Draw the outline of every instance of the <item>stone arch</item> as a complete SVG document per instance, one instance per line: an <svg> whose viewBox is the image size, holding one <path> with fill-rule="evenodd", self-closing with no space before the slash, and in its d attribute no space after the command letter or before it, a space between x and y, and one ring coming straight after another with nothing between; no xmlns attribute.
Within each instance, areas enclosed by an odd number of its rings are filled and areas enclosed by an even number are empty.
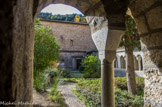
<svg viewBox="0 0 162 107"><path fill-rule="evenodd" d="M106 16L105 9L104 11L104 6L101 1L102 0L43 0L37 1L35 0L34 5L35 7L33 11L34 18L36 18L38 14L39 14L41 10L50 4L57 4L59 3L72 6L78 9L86 16Z"/></svg>
<svg viewBox="0 0 162 107"><path fill-rule="evenodd" d="M121 69L125 69L126 68L126 64L125 59L123 56L120 57Z"/></svg>
<svg viewBox="0 0 162 107"><path fill-rule="evenodd" d="M140 71L144 70L143 69L143 61L141 55L137 55L138 64L139 70Z"/></svg>
<svg viewBox="0 0 162 107"><path fill-rule="evenodd" d="M144 59L143 64L145 76L145 99L144 97L145 103L145 107L152 106L162 106L162 102L160 98L162 96L159 94L161 91L161 89L162 87L158 85L156 80L158 77L159 81L162 81L161 74L162 76L162 50L161 52L162 48L162 37L161 39L162 31L162 12L161 14L162 8L162 1L160 0L150 0L152 1L144 0L130 0L129 7L134 18L137 26L140 37Z"/></svg>
<svg viewBox="0 0 162 107"><path fill-rule="evenodd" d="M5 0L1 2L1 6L2 4L0 15L1 13L1 18L0 22L2 26L0 28L1 35L0 44L2 48L0 56L1 60L3 60L0 65L0 70L1 74L0 76L1 82L0 80L1 85L0 90L2 93L0 97L1 101L23 101L32 102L32 80L30 77L32 74L33 48L33 18L37 12L38 6L43 5L45 0L17 0L9 1ZM161 49L162 45L161 40L162 42L161 34L162 36L162 16L161 12L162 10L161 6L162 2L161 0L149 0L151 1L145 0L101 0L104 5L107 17L109 20L109 28L120 29L124 29L124 19L125 11L127 8L127 4L130 8L133 16L136 22L140 35L142 43L142 49L144 53L144 71L146 76L145 83L145 106L162 106L161 95L161 86L158 85L162 81L161 77L162 69L162 53ZM114 56L114 52L109 49L108 53L112 52ZM110 67L110 61L106 61L109 63L106 66ZM47 0L51 2L55 0ZM129 6L127 2L127 1L129 1ZM110 81L113 80L111 77ZM5 16L11 14L7 17Z"/></svg>

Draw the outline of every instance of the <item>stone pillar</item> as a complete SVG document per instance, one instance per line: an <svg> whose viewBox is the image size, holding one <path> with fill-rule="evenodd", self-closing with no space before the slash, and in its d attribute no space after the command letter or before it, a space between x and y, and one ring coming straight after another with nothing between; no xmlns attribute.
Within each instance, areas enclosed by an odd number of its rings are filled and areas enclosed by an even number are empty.
<svg viewBox="0 0 162 107"><path fill-rule="evenodd" d="M121 68L121 61L120 57L122 56L119 56L118 59L118 68L122 69Z"/></svg>
<svg viewBox="0 0 162 107"><path fill-rule="evenodd" d="M102 95L101 100L102 107L115 107L114 86L114 61L116 54L116 52L114 51L110 51L104 50L106 51L100 51L99 53L99 57L101 61L101 78L102 82L101 95Z"/></svg>
<svg viewBox="0 0 162 107"><path fill-rule="evenodd" d="M1 4L3 6L0 11L1 17L0 23L1 23L0 31L1 35L0 44L0 61L1 59L0 68L0 101L13 102L33 103L32 102L33 78L33 57L34 29L32 9L33 5L33 0L15 0L11 1L2 1ZM26 105L11 105L12 107L16 106L17 107L23 107ZM30 107L30 105L26 106Z"/></svg>
<svg viewBox="0 0 162 107"><path fill-rule="evenodd" d="M13 67L12 65L13 72L13 76L9 78L12 78L12 81L10 81L12 84L12 89L14 98L16 101L17 102L21 102L19 101L31 103L33 99L33 68L34 44L34 28L33 13L32 15L33 9L32 10L33 4L33 0L21 1L23 0L17 0L15 4L16 4L14 8L13 7L14 12L13 15L14 13L13 36L12 46L13 50ZM28 105L28 107L32 106L30 105Z"/></svg>
<svg viewBox="0 0 162 107"><path fill-rule="evenodd" d="M116 57L116 50L118 46L121 39L121 34L124 32L120 30L116 30L110 29L108 31L108 21L106 18L102 17L86 17L91 29L92 37L93 40L99 52L99 58L101 61L101 75L102 81L101 92L102 90L101 99L101 103L102 107L115 107L114 89L114 60Z"/></svg>
<svg viewBox="0 0 162 107"><path fill-rule="evenodd" d="M142 57L138 56L138 67L139 71L142 71L141 62L141 58Z"/></svg>

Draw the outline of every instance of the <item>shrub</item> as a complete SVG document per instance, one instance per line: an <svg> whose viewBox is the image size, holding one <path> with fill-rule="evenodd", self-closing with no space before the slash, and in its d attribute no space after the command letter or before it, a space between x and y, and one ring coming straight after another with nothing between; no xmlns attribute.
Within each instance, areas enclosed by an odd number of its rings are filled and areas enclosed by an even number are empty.
<svg viewBox="0 0 162 107"><path fill-rule="evenodd" d="M127 90L127 82L126 77L115 77L115 86L120 89L123 90ZM144 93L144 78L136 77L136 85L137 91L137 95L142 95L143 97Z"/></svg>
<svg viewBox="0 0 162 107"><path fill-rule="evenodd" d="M120 89L123 90L127 90L127 82L126 77L115 77L115 86Z"/></svg>
<svg viewBox="0 0 162 107"><path fill-rule="evenodd" d="M101 107L101 80L99 79L86 79L77 82L76 89L72 91L83 101L83 102L86 106L91 107ZM128 93L125 87L126 87L126 78L125 78L118 77L114 80L118 82L115 89L115 101L116 107L130 107L128 106L137 107L142 107L144 103L143 96L134 96ZM143 79L139 78L137 78L137 85L143 81ZM141 89L143 87L142 85ZM120 83L121 81L121 85Z"/></svg>
<svg viewBox="0 0 162 107"><path fill-rule="evenodd" d="M53 101L58 102L56 103L60 103L64 100L63 99L60 92L58 90L59 81L61 77L62 72L58 72L56 79L55 78L54 83L51 88L50 93L50 99Z"/></svg>
<svg viewBox="0 0 162 107"><path fill-rule="evenodd" d="M34 88L37 90L41 90L43 86L44 84L45 86L45 79L46 81L45 73L43 71L49 66L51 61L56 61L59 57L59 46L57 42L56 43L56 39L55 37L51 35L50 30L50 28L49 27L45 27L42 25L41 25L39 20L37 18L35 25L35 30L34 47Z"/></svg>
<svg viewBox="0 0 162 107"><path fill-rule="evenodd" d="M61 69L62 73L61 76L64 78L70 78L71 77L70 70L68 69Z"/></svg>
<svg viewBox="0 0 162 107"><path fill-rule="evenodd" d="M48 76L44 73L43 72L39 72L35 78L34 79L34 87L36 91L40 91L44 89L45 89L45 87L46 81Z"/></svg>
<svg viewBox="0 0 162 107"><path fill-rule="evenodd" d="M101 64L99 58L98 60L97 56L92 55L84 57L84 59L82 63L82 67L83 65L81 73L82 72L83 73L83 77L86 78L99 78L101 75L101 67L100 69Z"/></svg>
<svg viewBox="0 0 162 107"><path fill-rule="evenodd" d="M34 47L34 67L35 71L37 70L42 71L47 68L50 64L51 61L56 61L59 57L59 47L58 42L57 42L55 37L51 35L51 31L50 27L45 27L42 25L41 25L39 20L37 18L35 26L35 30Z"/></svg>
<svg viewBox="0 0 162 107"><path fill-rule="evenodd" d="M64 78L63 81L70 82L78 83L85 80L84 78Z"/></svg>
<svg viewBox="0 0 162 107"><path fill-rule="evenodd" d="M126 91L121 90L117 88L115 90L115 103L116 107L127 107L131 106L136 107L143 107L144 101L143 97L139 96L134 96L130 94Z"/></svg>

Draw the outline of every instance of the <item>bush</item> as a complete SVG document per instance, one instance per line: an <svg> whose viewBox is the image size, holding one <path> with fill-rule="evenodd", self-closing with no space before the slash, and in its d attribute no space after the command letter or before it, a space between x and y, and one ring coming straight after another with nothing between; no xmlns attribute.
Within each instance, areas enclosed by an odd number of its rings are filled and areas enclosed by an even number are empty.
<svg viewBox="0 0 162 107"><path fill-rule="evenodd" d="M115 77L115 87L120 89L123 90L127 90L127 82L126 77ZM143 97L144 93L144 78L136 77L136 85L137 91L137 95L142 95Z"/></svg>
<svg viewBox="0 0 162 107"><path fill-rule="evenodd" d="M63 81L68 82L78 83L85 80L84 78L64 78Z"/></svg>
<svg viewBox="0 0 162 107"><path fill-rule="evenodd" d="M59 81L61 77L62 72L58 72L58 73L54 81L54 83L51 88L50 93L50 99L55 102L58 103L64 102L63 101L63 99L60 92L58 90Z"/></svg>
<svg viewBox="0 0 162 107"><path fill-rule="evenodd" d="M115 103L116 107L131 107L129 106L138 107L143 107L144 103L144 101L143 97L139 96L134 96L130 94L126 91L121 90L117 88L115 90Z"/></svg>
<svg viewBox="0 0 162 107"><path fill-rule="evenodd" d="M56 61L59 57L59 46L57 42L56 43L56 39L55 37L51 35L50 29L49 27L45 27L42 25L41 25L39 20L37 18L35 25L35 30L34 47L34 88L37 90L41 90L43 86L43 83L45 86L45 79L46 81L45 73L43 71L49 66L51 61Z"/></svg>
<svg viewBox="0 0 162 107"><path fill-rule="evenodd" d="M34 47L34 69L37 70L42 71L47 68L50 64L51 61L56 61L59 57L60 52L59 51L59 47L58 42L57 42L55 37L51 35L51 31L50 27L45 27L42 25L41 25L39 20L37 18L35 26L35 30Z"/></svg>
<svg viewBox="0 0 162 107"><path fill-rule="evenodd" d="M71 77L70 72L70 70L68 69L61 69L62 73L61 76L64 78L70 78Z"/></svg>
<svg viewBox="0 0 162 107"><path fill-rule="evenodd" d="M120 89L123 90L127 90L127 82L126 77L115 77L115 87Z"/></svg>
<svg viewBox="0 0 162 107"><path fill-rule="evenodd" d="M34 87L36 91L43 91L41 90L45 89L45 87L46 81L48 76L44 73L43 72L39 72L35 78L34 79Z"/></svg>
<svg viewBox="0 0 162 107"><path fill-rule="evenodd" d="M97 56L92 55L84 57L84 59L82 63L82 67L83 66L81 70L83 70L81 72L83 73L83 77L86 78L100 78L101 76L101 67L100 69L101 64L99 58L98 60Z"/></svg>
<svg viewBox="0 0 162 107"><path fill-rule="evenodd" d="M89 79L78 81L75 78L75 81L77 81L76 89L72 91L83 101L83 102L86 106L91 107L101 107L101 80L99 79ZM127 107L131 106L135 107L139 107L143 106L144 103L143 96L134 96L128 93L125 87L126 87L126 78L118 77L114 79L118 85L115 84L116 88L115 89L115 101L116 107ZM140 86L141 88L144 86L141 86L143 79L141 78L136 78L137 80L137 86ZM120 83L121 81L121 85Z"/></svg>

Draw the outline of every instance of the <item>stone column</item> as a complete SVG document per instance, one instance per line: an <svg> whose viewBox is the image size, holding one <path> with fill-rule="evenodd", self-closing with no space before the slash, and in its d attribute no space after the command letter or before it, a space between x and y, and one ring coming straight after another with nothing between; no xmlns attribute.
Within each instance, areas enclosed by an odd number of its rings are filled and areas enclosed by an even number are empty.
<svg viewBox="0 0 162 107"><path fill-rule="evenodd" d="M2 0L1 5L5 6L0 9L1 18L0 23L1 23L0 32L1 36L0 43L0 61L1 59L0 68L0 101L10 102L14 102L16 103L20 102L27 103L32 103L33 78L33 56L34 36L34 25L32 17L33 13L32 15L33 0L15 0L11 1L3 1ZM10 105L13 107L23 107L26 105ZM27 106L25 107L31 107L29 106L31 105ZM7 17L5 16L8 15Z"/></svg>
<svg viewBox="0 0 162 107"><path fill-rule="evenodd" d="M139 71L142 71L141 62L141 57L139 55L138 60L138 67Z"/></svg>
<svg viewBox="0 0 162 107"><path fill-rule="evenodd" d="M101 99L101 103L102 107L115 107L114 89L114 60L116 57L116 50L119 44L121 38L120 38L123 31L110 29L108 31L108 21L106 18L102 17L87 17L87 21L89 24L90 25L92 38L99 52L99 58L101 61L101 72L102 84L101 88L102 94L101 93L102 98Z"/></svg>
<svg viewBox="0 0 162 107"><path fill-rule="evenodd" d="M101 94L102 96L101 101L102 107L115 107L115 103L114 90L114 61L116 54L116 52L114 51L110 51L104 50L106 51L101 51L100 50L99 55L101 62L101 77L102 83Z"/></svg>
<svg viewBox="0 0 162 107"><path fill-rule="evenodd" d="M120 57L122 56L119 56L118 61L118 68L122 69L121 68L121 62Z"/></svg>

